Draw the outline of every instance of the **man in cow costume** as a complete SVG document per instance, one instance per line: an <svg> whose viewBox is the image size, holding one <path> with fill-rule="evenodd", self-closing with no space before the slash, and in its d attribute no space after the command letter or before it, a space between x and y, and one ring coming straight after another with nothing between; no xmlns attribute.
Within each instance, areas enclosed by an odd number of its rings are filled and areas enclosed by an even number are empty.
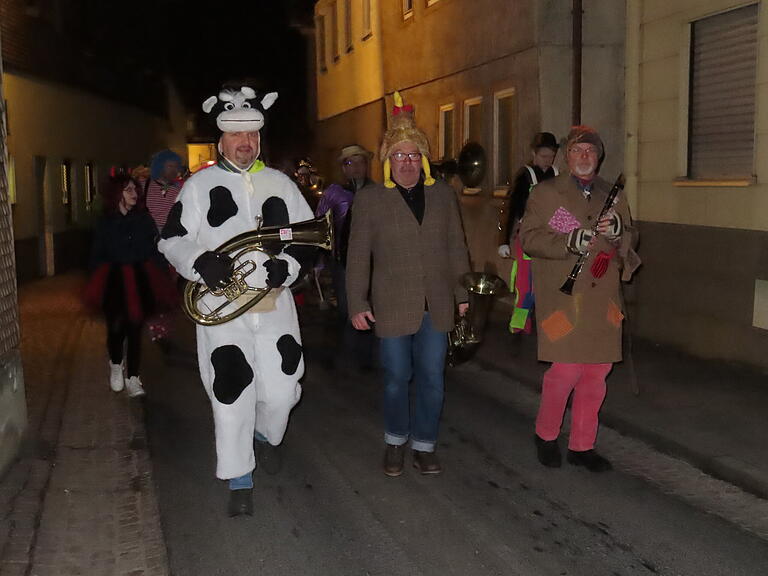
<svg viewBox="0 0 768 576"><path fill-rule="evenodd" d="M300 271L300 246L289 246L282 251L278 245L276 259L255 251L252 256L258 264L256 279L248 283L273 287L269 297L241 316L216 326L197 326L197 344L200 375L212 406L215 428L217 459L216 477L229 481L230 494L228 512L230 516L252 515L252 473L256 466L254 438L259 461L268 473L277 473L280 458L276 448L282 442L291 410L300 398L304 366L296 309L288 286L298 278ZM264 123L264 112L276 101L277 93L270 93L261 98L248 86L236 90L224 89L204 102L202 110L215 116L217 125L222 132L218 145L220 159L216 165L194 175L185 183L162 231L158 247L181 275L192 281L202 281L212 289L226 284L232 273L232 260L214 249L234 236L261 226L278 226L312 219L313 213L294 183L281 172L268 168L260 160L260 130Z"/></svg>

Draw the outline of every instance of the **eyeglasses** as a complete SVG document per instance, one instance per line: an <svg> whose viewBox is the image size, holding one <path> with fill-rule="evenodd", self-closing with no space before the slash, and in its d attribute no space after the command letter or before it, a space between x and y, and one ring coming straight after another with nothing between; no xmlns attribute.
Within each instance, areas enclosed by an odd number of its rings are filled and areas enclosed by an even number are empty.
<svg viewBox="0 0 768 576"><path fill-rule="evenodd" d="M590 144L585 146L573 146L568 149L568 154L579 155L587 154L590 155L597 155L598 151L595 146Z"/></svg>
<svg viewBox="0 0 768 576"><path fill-rule="evenodd" d="M420 160L423 155L419 152L413 152L409 153L399 152L394 152L390 157L394 160L398 162L405 162L407 158L410 162L416 162Z"/></svg>

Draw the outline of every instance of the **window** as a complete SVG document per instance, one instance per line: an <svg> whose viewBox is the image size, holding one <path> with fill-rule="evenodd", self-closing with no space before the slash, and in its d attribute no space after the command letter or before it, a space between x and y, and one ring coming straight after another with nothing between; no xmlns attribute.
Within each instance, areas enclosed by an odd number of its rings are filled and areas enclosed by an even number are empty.
<svg viewBox="0 0 768 576"><path fill-rule="evenodd" d="M334 61L338 61L340 57L339 48L339 40L338 17L338 3L334 1L331 5L331 47Z"/></svg>
<svg viewBox="0 0 768 576"><path fill-rule="evenodd" d="M87 162L84 166L84 190L85 206L86 210L90 210L96 193L96 189L94 167L92 162Z"/></svg>
<svg viewBox="0 0 768 576"><path fill-rule="evenodd" d="M508 188L512 182L514 176L515 156L514 138L515 134L515 92L513 88L499 92L494 95L494 183L496 188Z"/></svg>
<svg viewBox="0 0 768 576"><path fill-rule="evenodd" d="M316 44L318 63L318 67L321 72L327 71L326 56L326 41L325 18L323 15L318 15L316 22L317 46Z"/></svg>
<svg viewBox="0 0 768 576"><path fill-rule="evenodd" d="M10 204L15 205L17 201L17 191L15 167L15 157L8 155L7 173L8 199Z"/></svg>
<svg viewBox="0 0 768 576"><path fill-rule="evenodd" d="M440 0L427 0L426 4L428 8L430 6L431 6L439 1Z"/></svg>
<svg viewBox="0 0 768 576"><path fill-rule="evenodd" d="M344 32L345 36L344 39L346 52L351 52L353 49L352 26L352 0L345 0L344 15Z"/></svg>
<svg viewBox="0 0 768 576"><path fill-rule="evenodd" d="M463 143L471 142L482 143L482 98L479 97L470 99L464 101L464 134Z"/></svg>
<svg viewBox="0 0 768 576"><path fill-rule="evenodd" d="M403 18L407 19L413 16L413 0L402 0Z"/></svg>
<svg viewBox="0 0 768 576"><path fill-rule="evenodd" d="M62 203L65 208L65 218L67 223L72 223L72 209L71 186L72 179L71 168L71 162L68 158L61 161L60 168L60 182L62 198Z"/></svg>
<svg viewBox="0 0 768 576"><path fill-rule="evenodd" d="M362 39L364 40L372 36L371 11L371 0L362 0Z"/></svg>
<svg viewBox="0 0 768 576"><path fill-rule="evenodd" d="M758 5L755 4L693 22L691 26L688 126L688 178L700 179L751 178L753 174L756 68L758 44L757 31Z"/></svg>
<svg viewBox="0 0 768 576"><path fill-rule="evenodd" d="M454 104L442 105L439 110L439 159L451 159L455 158L454 143Z"/></svg>

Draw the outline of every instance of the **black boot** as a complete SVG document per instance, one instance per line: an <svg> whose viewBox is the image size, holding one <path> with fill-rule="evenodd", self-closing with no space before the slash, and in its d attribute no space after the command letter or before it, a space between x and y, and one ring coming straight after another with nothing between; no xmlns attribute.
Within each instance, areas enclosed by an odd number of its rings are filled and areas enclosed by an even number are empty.
<svg viewBox="0 0 768 576"><path fill-rule="evenodd" d="M546 467L557 468L561 467L562 459L557 440L546 441L535 435L535 442L537 449L537 456L540 463Z"/></svg>
<svg viewBox="0 0 768 576"><path fill-rule="evenodd" d="M594 449L591 449L586 451L576 451L568 450L567 457L568 462L575 466L583 466L589 470L589 471L597 473L612 470L612 465L607 459L599 455Z"/></svg>
<svg viewBox="0 0 768 576"><path fill-rule="evenodd" d="M252 516L253 512L252 489L240 489L238 490L231 490L227 509L229 517L234 517L242 515Z"/></svg>

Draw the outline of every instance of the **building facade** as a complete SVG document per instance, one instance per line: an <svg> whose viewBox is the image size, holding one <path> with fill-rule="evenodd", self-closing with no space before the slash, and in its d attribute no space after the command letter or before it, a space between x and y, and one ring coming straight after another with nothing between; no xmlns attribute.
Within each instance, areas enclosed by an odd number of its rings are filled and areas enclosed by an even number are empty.
<svg viewBox="0 0 768 576"><path fill-rule="evenodd" d="M634 213L641 226L641 254L644 264L632 287L631 297L635 303L634 329L642 336L703 356L768 367L768 195L768 55L765 49L768 36L768 7L766 3L728 0L682 0L678 2L631 0L627 1L627 157L628 189L634 200Z"/></svg>
<svg viewBox="0 0 768 576"><path fill-rule="evenodd" d="M563 138L572 122L573 59L571 2L564 0L550 2L493 0L320 0L315 5L318 120L316 147L320 168L338 177L333 155L346 143L357 142L375 151L382 139L393 91L398 90L407 102L415 106L417 124L429 135L433 160L456 158L466 141L480 142L487 154L487 171L481 186L461 191L461 205L473 268L508 275L510 262L496 256L498 212L517 169L530 158L529 142L537 131L548 130ZM623 155L623 92L624 8L623 3L583 2L581 51L583 60L581 121L597 126L605 138L608 155L603 170L610 179L621 168ZM374 162L373 177L380 177L380 163Z"/></svg>
<svg viewBox="0 0 768 576"><path fill-rule="evenodd" d="M89 249L90 227L100 212L99 188L113 166L129 167L148 162L152 153L169 146L186 157L186 137L183 108L176 94L160 74L139 63L143 55L128 53L116 27L123 27L104 13L54 0L31 2L19 0L0 1L0 24L3 39L4 89L9 161L9 197L12 207L18 280L22 281L85 265Z"/></svg>

